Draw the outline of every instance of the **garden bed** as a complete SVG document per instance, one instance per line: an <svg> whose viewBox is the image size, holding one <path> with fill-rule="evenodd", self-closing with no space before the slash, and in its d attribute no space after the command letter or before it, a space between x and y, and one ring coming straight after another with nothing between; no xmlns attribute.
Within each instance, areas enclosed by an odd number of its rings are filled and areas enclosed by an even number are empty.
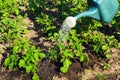
<svg viewBox="0 0 120 80"><path fill-rule="evenodd" d="M0 80L40 80L95 80L120 80L120 39L119 24L119 20L120 14L118 13L110 24L103 24L97 21L93 20L89 18L83 18L78 21L76 26L70 32L65 41L58 42L59 36L59 31L62 23L65 18L70 15L73 15L85 10L87 7L86 0L81 0L81 2L76 2L76 0L64 1L51 1L43 0L34 2L34 0L26 0L24 1L14 0L9 2L10 4L14 4L14 6L9 5L1 8L0 17L0 27L1 25L0 34ZM3 0L2 4L7 4ZM8 10L6 13L6 9ZM18 8L15 7L18 6Z"/></svg>

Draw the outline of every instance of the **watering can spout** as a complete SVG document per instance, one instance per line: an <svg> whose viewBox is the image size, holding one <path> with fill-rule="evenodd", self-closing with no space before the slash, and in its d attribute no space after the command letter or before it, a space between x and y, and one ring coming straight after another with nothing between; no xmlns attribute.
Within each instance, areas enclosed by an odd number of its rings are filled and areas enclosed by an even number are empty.
<svg viewBox="0 0 120 80"><path fill-rule="evenodd" d="M77 19L85 16L93 18L97 20L100 20L101 19L100 16L98 8L94 7L90 7L92 8L89 8L89 10L81 13L75 16L74 18L77 20Z"/></svg>

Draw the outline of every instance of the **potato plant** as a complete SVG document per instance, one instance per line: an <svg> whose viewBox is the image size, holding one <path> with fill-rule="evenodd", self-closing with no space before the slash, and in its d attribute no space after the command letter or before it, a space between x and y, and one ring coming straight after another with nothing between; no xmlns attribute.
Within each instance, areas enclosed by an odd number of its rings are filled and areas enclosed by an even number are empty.
<svg viewBox="0 0 120 80"><path fill-rule="evenodd" d="M39 78L39 76L37 74L37 69L38 71L36 63L44 58L45 58L45 54L41 52L40 53L40 49L35 47L36 46L30 46L30 42L25 39L22 39L22 41L20 40L15 40L13 45L10 46L10 52L6 59L5 60L4 65L10 69L12 69L16 67L20 68L18 69L23 69L23 72L29 73L32 72L33 74L33 80L38 80ZM35 78L37 75L37 79Z"/></svg>
<svg viewBox="0 0 120 80"><path fill-rule="evenodd" d="M58 41L56 46L55 46L50 49L50 54L49 52L50 56L49 54L51 61L52 60L60 59L60 61L62 64L61 68L60 66L60 71L64 73L68 72L69 68L73 61L74 60L76 59L77 61L77 59L81 62L86 62L86 66L88 64L89 60L89 58L87 54L85 53L87 52L83 52L82 49L82 42L83 41L79 40L78 36L79 37L76 33L76 30L71 30L70 33L71 36L68 36L67 34L63 37L67 40L65 42L64 39L59 40L58 38L61 36L57 33L54 34L54 38ZM53 57L51 56L55 56ZM52 57L52 59L51 58Z"/></svg>

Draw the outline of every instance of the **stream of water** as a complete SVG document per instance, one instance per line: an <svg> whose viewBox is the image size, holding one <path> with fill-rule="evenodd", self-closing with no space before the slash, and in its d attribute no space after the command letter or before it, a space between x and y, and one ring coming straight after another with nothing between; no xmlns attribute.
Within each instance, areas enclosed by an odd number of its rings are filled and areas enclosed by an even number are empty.
<svg viewBox="0 0 120 80"><path fill-rule="evenodd" d="M64 20L60 30L60 34L59 32L60 36L59 41L62 42L64 40L66 40L66 37L69 36L69 33L72 27L73 28L76 24L76 19L74 17L70 16L68 17Z"/></svg>
<svg viewBox="0 0 120 80"><path fill-rule="evenodd" d="M59 43L67 41L66 40L67 36L69 36L69 33L71 29L69 26L63 23L60 29L60 33L59 34L60 36L58 40Z"/></svg>

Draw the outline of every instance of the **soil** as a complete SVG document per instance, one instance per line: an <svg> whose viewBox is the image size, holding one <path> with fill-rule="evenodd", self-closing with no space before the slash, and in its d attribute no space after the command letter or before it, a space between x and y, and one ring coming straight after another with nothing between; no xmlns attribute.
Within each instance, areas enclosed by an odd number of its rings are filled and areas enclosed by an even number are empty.
<svg viewBox="0 0 120 80"><path fill-rule="evenodd" d="M112 54L112 58L108 59L101 60L101 62L94 54L88 53L88 54L90 58L90 61L87 67L84 63L81 63L80 65L79 61L76 60L70 67L69 70L69 72L65 74L59 72L59 66L60 64L56 62L57 63L51 62L51 63L46 59L43 61L38 63L38 73L40 76L40 80L120 80L120 49L118 48L112 48L110 53ZM33 26L37 25L34 21L29 18L25 18L24 21L25 22L29 23L29 25L27 27L29 31L27 35L25 35L27 38L33 42L33 44L40 47L42 51L47 52L47 51L53 45L54 41L50 41L46 40L46 38L40 34L40 31L36 30L37 29ZM21 72L17 69L11 70L6 69L3 65L4 56L0 54L0 80L31 80L31 78L32 74L25 74ZM110 66L108 69L104 69L105 64L106 66L105 62L111 65ZM2 44L0 44L0 50L4 50L6 47Z"/></svg>

